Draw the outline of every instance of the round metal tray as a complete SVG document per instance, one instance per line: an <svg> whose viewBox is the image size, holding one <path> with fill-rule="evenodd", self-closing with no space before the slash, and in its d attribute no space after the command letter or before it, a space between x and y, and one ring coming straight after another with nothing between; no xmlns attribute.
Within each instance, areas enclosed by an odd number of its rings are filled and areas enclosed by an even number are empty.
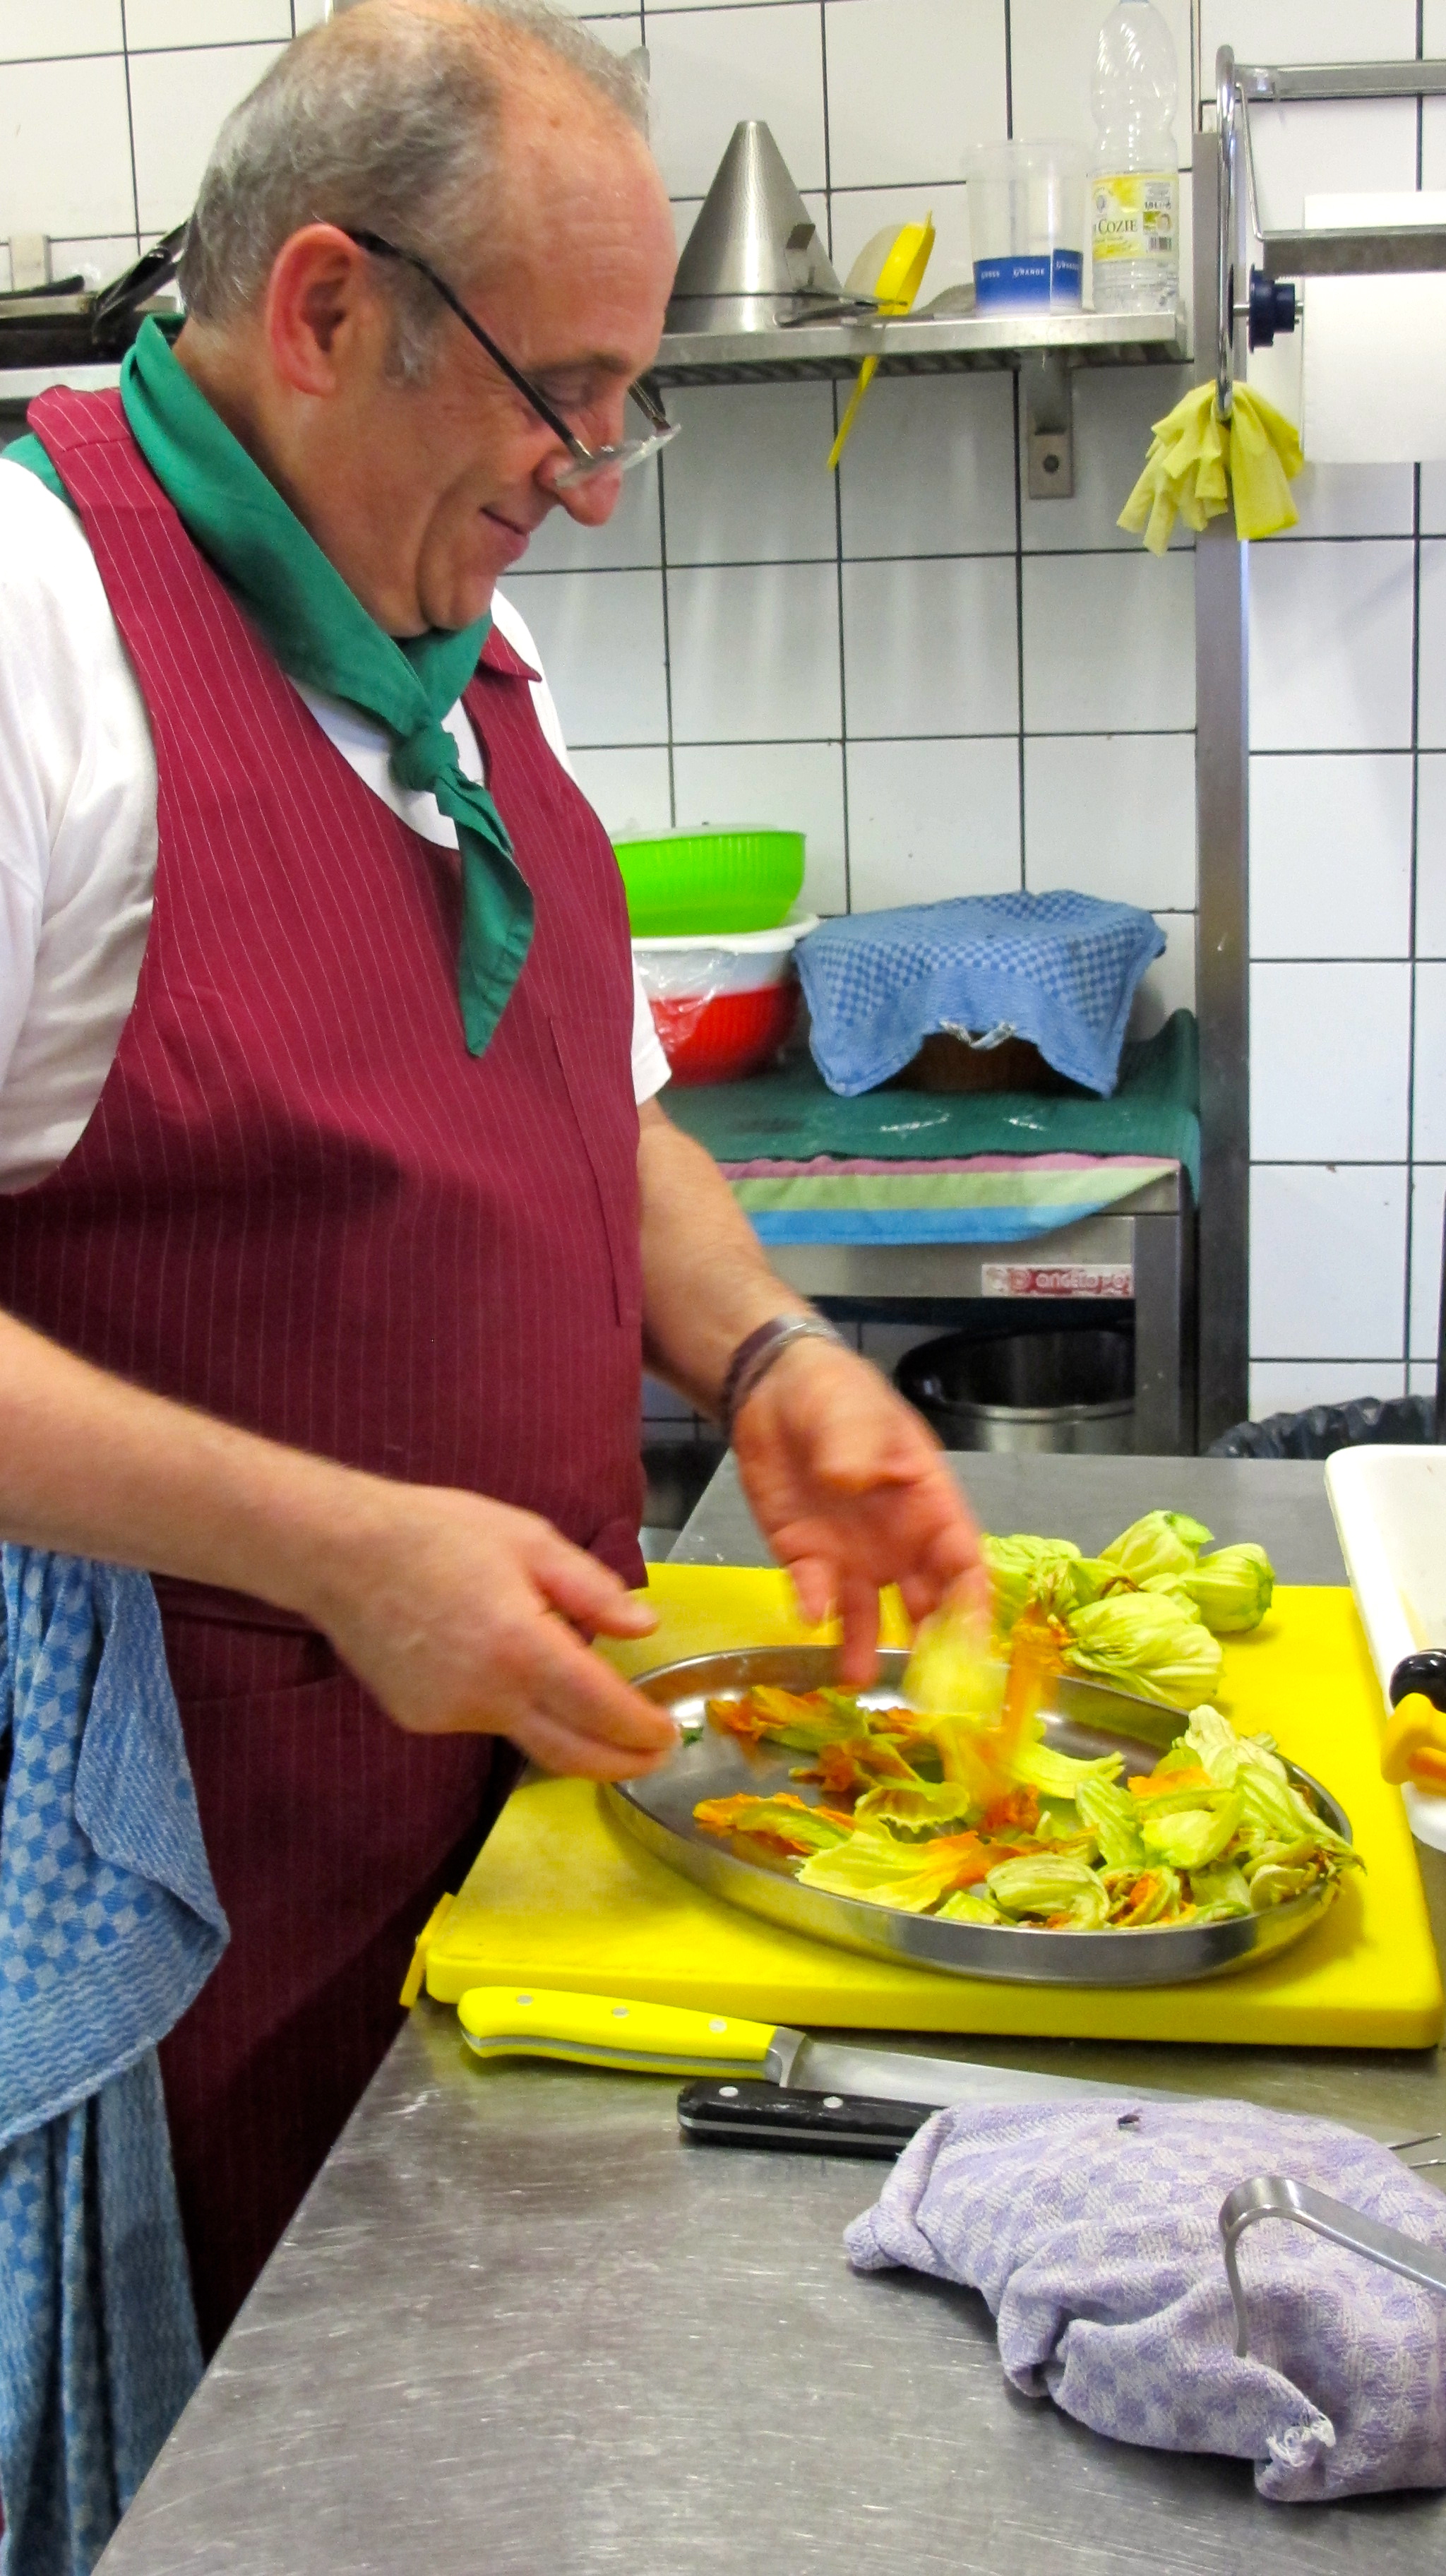
<svg viewBox="0 0 1446 2576"><path fill-rule="evenodd" d="M1320 1919L1336 1895L1334 1884L1263 1913L1202 1925L1075 1932L968 1924L902 1912L800 1885L787 1871L741 1857L693 1823L697 1801L747 1790L765 1797L782 1789L809 1797L788 1775L807 1757L769 1747L754 1752L707 1724L706 1703L763 1684L806 1693L835 1680L832 1649L800 1646L713 1654L671 1664L638 1678L634 1687L674 1712L688 1738L664 1770L608 1789L617 1819L662 1861L727 1901L796 1932L879 1957L960 1975L1026 1983L1139 1987L1195 1980L1233 1972L1296 1942ZM1075 1677L1059 1677L1050 1686L1043 1717L1047 1742L1062 1752L1087 1758L1118 1750L1126 1777L1149 1770L1186 1723L1182 1713ZM863 1697L870 1706L901 1706L905 1653L884 1651L878 1681ZM1352 1827L1337 1801L1297 1765L1286 1763L1291 1779L1310 1791L1324 1820L1349 1841Z"/></svg>

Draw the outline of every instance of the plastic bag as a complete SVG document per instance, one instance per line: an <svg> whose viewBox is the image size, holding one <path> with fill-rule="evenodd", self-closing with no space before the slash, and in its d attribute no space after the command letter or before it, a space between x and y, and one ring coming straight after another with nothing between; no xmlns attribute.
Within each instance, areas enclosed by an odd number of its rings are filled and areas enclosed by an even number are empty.
<svg viewBox="0 0 1446 2576"><path fill-rule="evenodd" d="M1435 1407L1432 1398L1413 1396L1385 1399L1365 1398L1338 1405L1321 1405L1296 1413L1277 1413L1261 1421L1238 1424L1211 1445L1205 1455L1230 1458L1324 1460L1340 1449L1360 1445L1431 1445L1435 1439Z"/></svg>

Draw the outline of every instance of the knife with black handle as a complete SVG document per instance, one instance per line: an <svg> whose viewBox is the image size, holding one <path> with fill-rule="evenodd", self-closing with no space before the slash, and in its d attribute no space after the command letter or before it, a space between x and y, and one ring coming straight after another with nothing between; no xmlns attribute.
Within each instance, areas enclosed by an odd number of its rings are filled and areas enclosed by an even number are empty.
<svg viewBox="0 0 1446 2576"><path fill-rule="evenodd" d="M678 2122L682 2137L690 2143L736 2145L894 2160L933 2113L933 2105L813 2092L750 2079L724 2083L701 2081L685 2086L678 2096Z"/></svg>

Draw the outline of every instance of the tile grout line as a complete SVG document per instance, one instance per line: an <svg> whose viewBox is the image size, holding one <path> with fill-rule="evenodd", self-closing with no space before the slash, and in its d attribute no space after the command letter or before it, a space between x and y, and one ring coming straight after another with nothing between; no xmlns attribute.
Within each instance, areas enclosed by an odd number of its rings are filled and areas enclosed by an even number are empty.
<svg viewBox="0 0 1446 2576"><path fill-rule="evenodd" d="M1018 728L946 734L833 732L766 736L758 734L678 738L678 748L715 749L796 746L814 747L850 743L869 746L932 743L1015 743ZM1122 733L1118 727L1110 731L1057 731L1030 728L1025 737L1028 742L1051 741L1174 740L1192 740L1191 728ZM608 740L577 739L569 747L582 751L665 748L664 737L627 737ZM1198 906L1180 906L1162 908L1192 914ZM1302 962L1332 962L1312 959Z"/></svg>
<svg viewBox="0 0 1446 2576"><path fill-rule="evenodd" d="M127 129L135 234L138 250L140 237L138 179L136 163L130 60L126 7L126 0L119 0L123 71L126 106Z"/></svg>
<svg viewBox="0 0 1446 2576"><path fill-rule="evenodd" d="M1015 656L1017 700L1016 733L1017 746L1018 852L1019 885L1021 892L1027 889L1025 762L1025 706L1022 483L1021 470L1021 369L1010 369L1013 454ZM1004 0L1006 136L1014 138L1012 0Z"/></svg>
<svg viewBox="0 0 1446 2576"><path fill-rule="evenodd" d="M658 570L661 605L669 811L671 828L676 828L677 822L673 696L665 489L665 458L661 453L657 460L657 487L660 555Z"/></svg>
<svg viewBox="0 0 1446 2576"><path fill-rule="evenodd" d="M1421 499L1422 475L1419 461L1412 467L1413 543L1411 685L1411 754L1408 933L1410 971L1408 981L1406 1041L1406 1144L1407 1162L1402 1299L1403 1311L1403 1392L1409 1393L1412 1357L1413 1285L1415 1221L1415 1048L1416 1026L1416 923L1418 863L1420 728ZM1422 186L1425 101L1419 96L1415 103L1415 184L1418 192ZM1424 58L1424 0L1416 0L1416 59Z"/></svg>
<svg viewBox="0 0 1446 2576"><path fill-rule="evenodd" d="M839 732L838 751L843 847L844 915L852 914L852 862L847 743L847 685L843 573L844 559L841 459L833 474L834 558L839 686ZM830 260L834 255L833 199L827 39L827 12L825 0L819 0L820 48L824 158L825 212ZM839 379L830 379L831 413L835 438L840 422Z"/></svg>

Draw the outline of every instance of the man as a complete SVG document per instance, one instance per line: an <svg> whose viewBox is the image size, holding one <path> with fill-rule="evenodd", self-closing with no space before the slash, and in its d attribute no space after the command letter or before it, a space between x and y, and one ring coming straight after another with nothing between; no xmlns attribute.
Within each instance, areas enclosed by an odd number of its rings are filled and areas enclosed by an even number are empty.
<svg viewBox="0 0 1446 2576"><path fill-rule="evenodd" d="M182 274L189 316L173 351L149 328L116 396L45 396L0 481L0 1524L8 1537L152 1568L212 1866L234 1935L222 1967L162 2050L168 2111L204 2340L213 2346L390 2038L409 1939L477 1841L493 1736L554 1769L619 1778L667 1758L674 1731L582 1641L641 1635L637 1422L640 1358L729 1422L751 1504L812 1617L840 1605L849 1675L871 1671L879 1584L896 1578L917 1615L972 1578L977 1542L937 1450L909 1410L770 1273L713 1165L656 1106L659 1070L638 1024L620 885L606 838L556 756L525 633L492 591L551 507L596 524L616 502L629 388L654 357L674 262L672 226L628 73L578 29L526 1L372 0L291 47L224 129L203 185Z"/></svg>

